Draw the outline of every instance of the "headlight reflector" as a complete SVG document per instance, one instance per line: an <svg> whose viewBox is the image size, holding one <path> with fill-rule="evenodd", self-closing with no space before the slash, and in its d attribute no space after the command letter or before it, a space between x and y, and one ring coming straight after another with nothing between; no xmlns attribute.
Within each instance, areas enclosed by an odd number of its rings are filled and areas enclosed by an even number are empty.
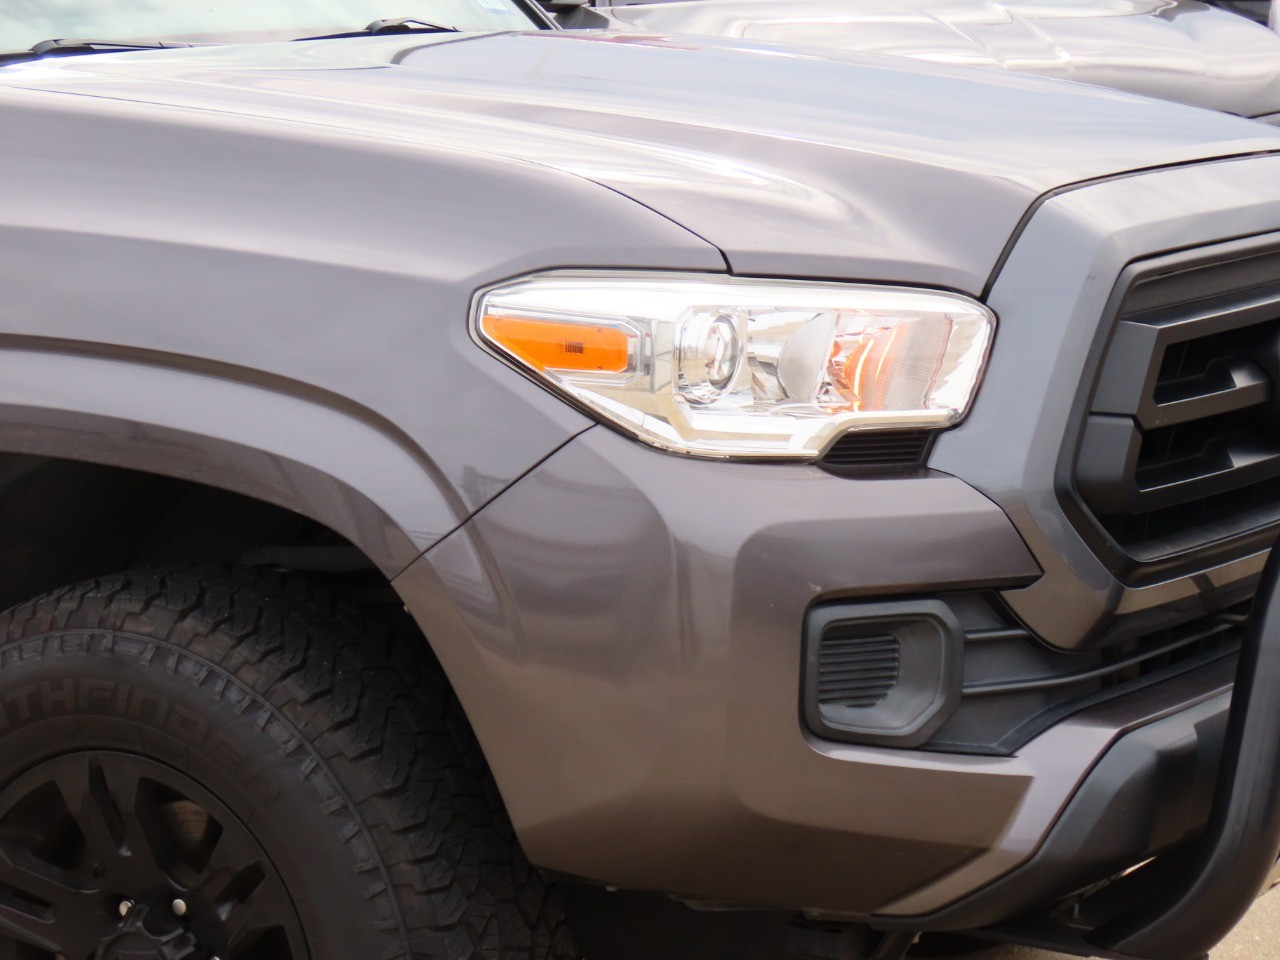
<svg viewBox="0 0 1280 960"><path fill-rule="evenodd" d="M702 456L816 459L838 435L853 429L947 428L963 418L973 398L994 333L995 316L978 302L954 294L904 288L800 281L773 281L676 274L624 274L615 276L561 273L530 277L489 290L478 299L474 323L477 337L539 378L639 438L665 449Z"/></svg>

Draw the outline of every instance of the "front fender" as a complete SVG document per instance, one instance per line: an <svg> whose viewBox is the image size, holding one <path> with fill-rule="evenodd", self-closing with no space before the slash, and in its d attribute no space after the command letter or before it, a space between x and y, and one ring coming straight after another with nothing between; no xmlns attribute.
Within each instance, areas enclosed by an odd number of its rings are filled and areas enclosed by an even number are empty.
<svg viewBox="0 0 1280 960"><path fill-rule="evenodd" d="M391 576L592 421L476 347L467 320L476 289L517 274L561 267L724 270L719 251L681 227L630 200L578 177L519 161L320 125L0 86L0 129L19 131L0 158L0 451L31 451L197 479L306 513L350 538Z"/></svg>
<svg viewBox="0 0 1280 960"><path fill-rule="evenodd" d="M466 504L442 478L437 467L392 427L365 409L339 407L335 398L305 397L286 392L282 385L257 385L203 372L99 356L10 348L0 350L0 449L100 463L199 482L283 506L323 523L360 547L383 572L392 577L467 516Z"/></svg>

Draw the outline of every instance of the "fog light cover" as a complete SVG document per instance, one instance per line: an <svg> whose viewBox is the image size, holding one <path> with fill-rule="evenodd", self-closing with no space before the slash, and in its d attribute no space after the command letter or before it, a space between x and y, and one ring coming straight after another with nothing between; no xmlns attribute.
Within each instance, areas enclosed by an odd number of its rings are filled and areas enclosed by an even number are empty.
<svg viewBox="0 0 1280 960"><path fill-rule="evenodd" d="M920 600L866 604L848 603L817 606L808 613L805 634L804 707L809 729L828 739L907 748L923 745L945 723L960 702L964 632L953 612L942 601Z"/></svg>

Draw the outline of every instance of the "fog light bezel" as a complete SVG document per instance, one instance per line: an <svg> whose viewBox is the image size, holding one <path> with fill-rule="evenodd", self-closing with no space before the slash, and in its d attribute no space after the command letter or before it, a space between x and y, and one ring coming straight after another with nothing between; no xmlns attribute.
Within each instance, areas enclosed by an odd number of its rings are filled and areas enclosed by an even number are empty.
<svg viewBox="0 0 1280 960"><path fill-rule="evenodd" d="M916 748L926 743L960 705L963 677L964 631L957 617L947 604L934 598L901 601L824 603L811 607L806 616L803 643L802 712L808 729L823 739L902 748ZM863 707L821 703L819 698L823 640L837 627L856 636L863 632L869 640L890 635L897 640L900 652L897 679L882 701L872 706Z"/></svg>

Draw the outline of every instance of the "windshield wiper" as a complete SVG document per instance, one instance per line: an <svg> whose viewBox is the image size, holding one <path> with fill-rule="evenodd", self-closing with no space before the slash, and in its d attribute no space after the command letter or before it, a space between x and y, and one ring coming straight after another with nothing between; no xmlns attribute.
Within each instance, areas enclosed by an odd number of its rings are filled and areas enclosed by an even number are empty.
<svg viewBox="0 0 1280 960"><path fill-rule="evenodd" d="M439 33L460 32L457 27L446 26L410 17L376 20L359 30L325 35L297 38L299 41L337 39L421 32L426 33Z"/></svg>
<svg viewBox="0 0 1280 960"><path fill-rule="evenodd" d="M46 40L36 44L28 50L0 53L0 64L56 56L192 47L196 44L171 41L111 41L80 38Z"/></svg>

